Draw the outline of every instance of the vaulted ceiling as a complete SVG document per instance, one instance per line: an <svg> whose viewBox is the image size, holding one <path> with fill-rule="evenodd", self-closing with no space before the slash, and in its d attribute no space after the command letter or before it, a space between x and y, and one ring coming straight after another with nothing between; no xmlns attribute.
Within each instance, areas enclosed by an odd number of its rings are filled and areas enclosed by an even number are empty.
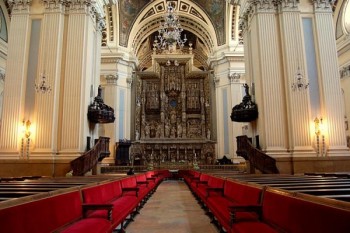
<svg viewBox="0 0 350 233"><path fill-rule="evenodd" d="M104 40L102 44L106 46L114 43L115 45L132 51L139 61L139 69L142 70L151 66L151 59L154 38L158 33L158 29L162 21L167 8L167 4L171 3L175 8L176 13L179 17L181 25L184 30L182 34L186 34L188 40L184 47L185 52L189 49L188 42L193 43L194 65L201 69L207 69L207 60L217 48L226 44L228 19L227 21L227 5L226 1L220 0L178 0L174 1L158 0L153 1L145 0L124 0L118 2L116 6L105 6L107 27L104 33Z"/></svg>

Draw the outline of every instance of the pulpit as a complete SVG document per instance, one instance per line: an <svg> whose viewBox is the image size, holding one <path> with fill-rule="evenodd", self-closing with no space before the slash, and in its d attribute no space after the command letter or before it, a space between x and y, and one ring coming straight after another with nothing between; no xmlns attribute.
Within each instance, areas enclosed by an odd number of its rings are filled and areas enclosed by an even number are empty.
<svg viewBox="0 0 350 233"><path fill-rule="evenodd" d="M130 163L129 156L129 149L131 145L131 141L129 140L118 140L120 141L116 143L116 150L115 165L119 165L124 166L129 164Z"/></svg>

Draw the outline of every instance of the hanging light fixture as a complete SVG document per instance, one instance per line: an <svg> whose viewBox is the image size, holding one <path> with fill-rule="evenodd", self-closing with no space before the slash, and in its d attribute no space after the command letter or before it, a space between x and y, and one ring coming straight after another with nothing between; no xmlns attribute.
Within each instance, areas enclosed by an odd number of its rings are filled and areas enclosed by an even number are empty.
<svg viewBox="0 0 350 233"><path fill-rule="evenodd" d="M48 51L44 50L43 53L43 60L42 58L43 66L43 72L39 74L41 75L39 77L38 84L35 80L35 89L37 93L41 93L43 94L52 92L51 91L51 87L47 82L47 77L45 71L45 70L47 66L46 52ZM43 45L44 48L47 46Z"/></svg>
<svg viewBox="0 0 350 233"><path fill-rule="evenodd" d="M168 3L167 10L167 11L164 15L164 22L161 22L161 24L158 30L158 36L155 36L155 39L153 45L154 49L158 49L162 51L162 52L167 49L170 53L175 51L176 49L176 45L177 45L182 49L186 41L187 41L186 34L185 34L183 39L181 38L181 34L183 30L183 29L180 24L179 19L175 12L174 6L170 3Z"/></svg>
<svg viewBox="0 0 350 233"><path fill-rule="evenodd" d="M51 92L51 88L50 85L47 84L45 72L44 72L40 75L41 77L41 81L39 83L35 83L35 88L36 92L44 94L47 93Z"/></svg>
<svg viewBox="0 0 350 233"><path fill-rule="evenodd" d="M307 89L309 85L309 83L307 79L302 76L301 71L299 65L295 76L294 77L291 87L293 91L297 91L295 90L301 91Z"/></svg>

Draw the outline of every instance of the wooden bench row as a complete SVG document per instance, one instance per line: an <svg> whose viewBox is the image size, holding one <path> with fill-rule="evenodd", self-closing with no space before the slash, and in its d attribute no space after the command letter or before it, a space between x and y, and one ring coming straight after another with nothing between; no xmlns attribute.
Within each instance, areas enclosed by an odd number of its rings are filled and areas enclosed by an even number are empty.
<svg viewBox="0 0 350 233"><path fill-rule="evenodd" d="M342 233L349 232L350 226L350 203L342 202L334 200L311 196L306 194L285 191L280 189L240 181L230 178L225 178L196 171L181 171L184 179L194 194L212 217L213 221L218 223L226 232L263 232L280 232L301 233L313 232L324 233L333 232Z"/></svg>
<svg viewBox="0 0 350 233"><path fill-rule="evenodd" d="M242 181L246 182L259 184L265 186L274 187L293 192L299 192L312 195L339 200L346 201L350 201L350 178L341 173L340 176L331 175L327 173L329 175L322 176L318 173L314 176L308 175L308 176L276 175L238 175L233 172L232 173L226 172L211 172L211 174L228 178L236 179Z"/></svg>
<svg viewBox="0 0 350 233"><path fill-rule="evenodd" d="M110 176L97 176L92 177L68 177L70 178L62 177L57 178L41 177L17 177L16 179L8 178L2 178L4 182L0 182L0 202L16 198L22 198L22 197L35 195L41 192L47 192L65 188L80 186L84 186L95 183L100 182L111 179Z"/></svg>
<svg viewBox="0 0 350 233"><path fill-rule="evenodd" d="M128 220L132 219L148 198L155 190L161 181L169 175L166 171L150 171L145 173L135 175L115 180L109 180L90 185L56 190L40 194L33 200L26 199L25 201L20 201L23 199L5 201L0 203L0 232L13 233L21 232L36 233L59 232L77 232L88 233L111 232L118 227L120 232L123 232L125 224Z"/></svg>

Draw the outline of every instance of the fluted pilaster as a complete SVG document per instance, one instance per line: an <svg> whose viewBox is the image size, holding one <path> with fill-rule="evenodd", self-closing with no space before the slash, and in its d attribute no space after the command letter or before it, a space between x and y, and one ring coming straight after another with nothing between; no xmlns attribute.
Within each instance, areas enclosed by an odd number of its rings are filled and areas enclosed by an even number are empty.
<svg viewBox="0 0 350 233"><path fill-rule="evenodd" d="M113 80L116 82L107 82L104 86L103 84L104 99L104 103L111 107L115 110L115 114L118 107L118 87L117 83L118 77L116 74L109 74L111 75L107 75L109 79L109 80ZM109 159L107 159L110 163L114 163L113 159L116 155L115 156L114 142L116 142L119 140L118 135L118 129L117 125L118 119L116 119L114 123L104 124L102 124L98 127L103 127L103 129L104 135L100 136L105 136L110 138L110 150L112 154ZM115 117L119 117L117 113Z"/></svg>
<svg viewBox="0 0 350 233"><path fill-rule="evenodd" d="M7 75L4 87L6 91L4 92L2 116L2 124L0 134L0 146L1 152L14 153L15 157L18 152L18 147L22 136L19 128L23 119L25 101L26 79L26 69L28 45L27 41L29 37L30 21L29 12L30 14L30 7L29 5L31 1L22 1L16 0L12 2L13 8L11 22L11 30L9 31L8 46L8 55L11 59L7 61L6 71Z"/></svg>
<svg viewBox="0 0 350 233"><path fill-rule="evenodd" d="M94 39L95 18L92 11L91 6L88 2L78 1L74 1L69 9L67 31L67 41L65 67L63 92L62 115L61 151L74 153L84 150L85 137L89 135L88 121L86 115L90 99L90 90L91 86L94 82L95 67L93 66L93 62L98 62L95 56L96 41Z"/></svg>
<svg viewBox="0 0 350 233"><path fill-rule="evenodd" d="M257 5L256 8L258 11L256 16L257 20L257 33L260 52L259 54L253 54L258 51L251 50L253 56L258 56L260 63L260 72L254 73L256 79L260 79L259 84L255 87L260 89L260 95L262 99L257 99L259 109L264 108L264 113L263 124L265 128L265 133L264 137L266 149L270 153L275 151L282 152L287 150L286 126L285 123L286 118L284 102L283 78L281 68L282 62L280 58L278 30L277 25L277 19L270 5Z"/></svg>
<svg viewBox="0 0 350 233"><path fill-rule="evenodd" d="M44 1L45 5L44 17L42 21L39 56L38 69L39 73L45 73L47 79L47 83L52 89L51 93L37 93L36 96L36 125L35 152L57 152L58 132L59 106L60 83L61 77L61 65L63 45L64 17L64 12L65 6L58 2Z"/></svg>
<svg viewBox="0 0 350 233"><path fill-rule="evenodd" d="M338 150L347 150L344 123L344 113L338 68L337 59L337 52L336 48L332 15L330 1L318 2L320 1L314 1L315 17L315 24L317 36L317 43L319 51L320 84L322 102L324 106L323 111L323 115L326 126L326 131L329 133L326 136L329 146L329 154Z"/></svg>
<svg viewBox="0 0 350 233"><path fill-rule="evenodd" d="M304 56L302 44L303 44L302 37L302 29L300 23L300 12L295 1L284 1L280 6L280 22L283 60L284 66L284 85L286 96L287 117L290 149L295 152L299 150L303 151L307 150L312 151L312 141L310 137L309 97L308 89L300 91L292 91L291 85L299 67L303 73L305 78L306 72Z"/></svg>

